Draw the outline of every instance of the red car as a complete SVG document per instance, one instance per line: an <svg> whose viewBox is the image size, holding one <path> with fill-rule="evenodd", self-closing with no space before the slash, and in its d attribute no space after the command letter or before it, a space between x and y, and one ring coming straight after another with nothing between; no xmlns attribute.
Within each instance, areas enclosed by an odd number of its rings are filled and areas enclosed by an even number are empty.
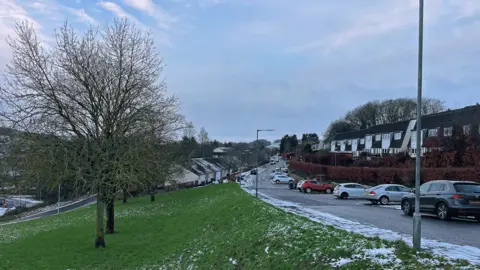
<svg viewBox="0 0 480 270"><path fill-rule="evenodd" d="M334 187L333 185L328 183L315 180L308 180L304 181L300 189L307 193L309 193L313 191L324 192L328 194L331 194L334 189Z"/></svg>

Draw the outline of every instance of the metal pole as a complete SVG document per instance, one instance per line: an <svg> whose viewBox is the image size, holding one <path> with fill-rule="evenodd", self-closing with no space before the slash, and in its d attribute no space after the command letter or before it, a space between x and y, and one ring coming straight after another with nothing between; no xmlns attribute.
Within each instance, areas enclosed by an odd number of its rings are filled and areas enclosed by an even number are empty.
<svg viewBox="0 0 480 270"><path fill-rule="evenodd" d="M421 225L420 202L420 194L421 162L421 139L422 141L421 132L421 119L422 85L422 78L423 44L423 24L424 2L423 0L419 0L419 29L418 52L418 79L417 104L416 141L416 158L415 165L416 169L415 180L415 210L413 220L413 247L418 250L422 249L421 248Z"/></svg>
<svg viewBox="0 0 480 270"><path fill-rule="evenodd" d="M61 186L62 185L58 184L58 197L57 210L57 214L61 213L60 212L60 198Z"/></svg>
<svg viewBox="0 0 480 270"><path fill-rule="evenodd" d="M256 193L256 197L258 197L258 157L259 153L258 146L258 135L260 130L257 129L256 134L256 171L257 169L256 174L256 182L255 186L256 190L255 195Z"/></svg>

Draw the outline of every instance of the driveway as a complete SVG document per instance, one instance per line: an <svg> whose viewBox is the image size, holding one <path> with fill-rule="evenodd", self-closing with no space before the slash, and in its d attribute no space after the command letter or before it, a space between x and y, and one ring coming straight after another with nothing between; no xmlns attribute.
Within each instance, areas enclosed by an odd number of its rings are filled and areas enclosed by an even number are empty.
<svg viewBox="0 0 480 270"><path fill-rule="evenodd" d="M412 217L404 216L399 205L388 205L386 206L374 205L367 201L350 199L346 200L339 200L335 196L328 194L307 194L297 191L288 189L287 185L277 185L270 182L269 175L275 167L281 166L282 164L266 165L264 171L259 173L259 192L274 198L299 204L305 207L327 213L364 224L372 225L379 228L391 230L399 233L412 235L413 223ZM480 248L480 225L477 221L463 220L441 221L432 216L424 215L422 218L422 237L459 245L467 245ZM254 185L255 177L252 181Z"/></svg>

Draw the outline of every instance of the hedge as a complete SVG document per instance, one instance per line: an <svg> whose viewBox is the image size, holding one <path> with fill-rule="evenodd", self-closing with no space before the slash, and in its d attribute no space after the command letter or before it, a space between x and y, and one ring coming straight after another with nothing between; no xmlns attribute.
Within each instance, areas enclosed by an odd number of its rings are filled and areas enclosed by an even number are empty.
<svg viewBox="0 0 480 270"><path fill-rule="evenodd" d="M401 184L412 187L414 186L415 176L415 169L405 168L379 168L357 167L331 166L321 165L291 160L289 164L289 168L313 176L320 174L325 175L328 179L341 182L348 181L371 185L376 185L380 184L393 183ZM480 182L480 170L471 166L470 168L422 168L421 173L421 177L422 183L432 180L446 179L463 180L470 180Z"/></svg>

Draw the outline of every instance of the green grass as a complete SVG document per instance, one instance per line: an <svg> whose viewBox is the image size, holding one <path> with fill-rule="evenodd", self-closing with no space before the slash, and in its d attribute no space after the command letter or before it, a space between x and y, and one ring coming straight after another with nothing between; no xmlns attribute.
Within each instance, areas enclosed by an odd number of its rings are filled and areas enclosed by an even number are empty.
<svg viewBox="0 0 480 270"><path fill-rule="evenodd" d="M352 262L343 265L340 269L433 269L437 268L452 269L467 263L462 261L451 262L428 253L417 253L401 242L389 242L376 238L369 238L339 230L285 212L258 200L241 190L237 184L224 184L162 194L152 204L147 196L131 200L126 205L119 202L116 206L116 228L118 233L106 236L107 248L98 250L93 247L95 223L95 206L44 219L10 225L0 226L0 269L194 269L332 269L332 263L344 257Z"/></svg>

